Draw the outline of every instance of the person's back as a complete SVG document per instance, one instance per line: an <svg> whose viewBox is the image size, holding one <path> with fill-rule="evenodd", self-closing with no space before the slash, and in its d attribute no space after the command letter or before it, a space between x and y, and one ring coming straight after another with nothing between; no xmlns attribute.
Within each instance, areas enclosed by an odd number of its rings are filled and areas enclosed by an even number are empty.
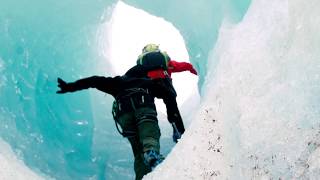
<svg viewBox="0 0 320 180"><path fill-rule="evenodd" d="M197 74L194 68L190 63L173 61L166 52L160 51L159 46L154 44L148 44L143 48L142 53L138 58L136 66L127 71L126 75L134 76L136 75L140 77L145 76L150 78L157 84L163 87L155 92L156 97L162 99L166 105L167 112L167 116L169 121L173 125L174 129L174 138L176 142L180 138L181 134L183 134L185 130L184 126L178 107L176 100L177 94L172 84L171 73L176 72L189 71L195 74ZM177 128L178 132L175 131Z"/></svg>

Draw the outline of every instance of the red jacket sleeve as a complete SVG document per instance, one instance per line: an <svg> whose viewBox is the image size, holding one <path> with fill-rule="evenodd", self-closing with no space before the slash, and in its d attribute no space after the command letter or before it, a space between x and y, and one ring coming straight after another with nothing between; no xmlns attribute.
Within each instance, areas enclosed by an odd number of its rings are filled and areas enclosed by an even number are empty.
<svg viewBox="0 0 320 180"><path fill-rule="evenodd" d="M170 60L168 65L168 69L169 73L168 71L169 74L177 72L189 71L194 74L197 75L197 73L193 66L191 66L193 65L187 62L179 62L172 60Z"/></svg>

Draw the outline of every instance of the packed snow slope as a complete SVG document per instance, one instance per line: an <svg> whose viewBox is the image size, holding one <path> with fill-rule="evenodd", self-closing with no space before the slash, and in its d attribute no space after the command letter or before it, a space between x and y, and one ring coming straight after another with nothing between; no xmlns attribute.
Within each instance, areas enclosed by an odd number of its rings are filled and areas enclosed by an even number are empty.
<svg viewBox="0 0 320 180"><path fill-rule="evenodd" d="M183 1L156 0L152 1L134 0L126 0L124 2L167 20L178 28L185 40L191 61L200 73L201 106L180 142L174 148L163 163L152 173L146 176L147 179L320 179L320 111L319 107L320 95L320 15L318 9L320 2L313 0L307 2L300 0L283 0L223 1L215 0ZM112 98L98 92L87 91L61 96L56 95L56 77L62 77L69 81L94 74L107 75L112 74L109 64L112 64L104 54L99 40L100 26L109 20L116 1L90 0L56 2L51 0L45 1L5 0L0 3L0 136L5 142L0 141L0 157L3 161L0 173L1 179L38 179L133 179L132 160L128 143L118 135L115 130L110 111Z"/></svg>
<svg viewBox="0 0 320 180"><path fill-rule="evenodd" d="M291 1L265 0L254 0L251 5L242 22L235 25L225 21L220 29L218 40L207 62L214 62L215 66L209 67L207 82L204 88L206 92L202 97L202 106L182 140L175 148L164 163L145 179L315 179L320 179L320 110L319 106L320 98L320 36L318 32L320 28L320 14L318 10L320 2L316 0L306 2L298 0Z"/></svg>

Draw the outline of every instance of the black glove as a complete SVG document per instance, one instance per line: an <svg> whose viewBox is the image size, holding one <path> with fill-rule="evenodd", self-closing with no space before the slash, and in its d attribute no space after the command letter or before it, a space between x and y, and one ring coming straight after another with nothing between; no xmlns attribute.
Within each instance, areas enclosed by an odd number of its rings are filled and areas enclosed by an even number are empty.
<svg viewBox="0 0 320 180"><path fill-rule="evenodd" d="M69 84L64 81L60 78L57 79L58 85L58 87L61 89L55 93L57 93L60 94L68 92L70 92L70 88Z"/></svg>
<svg viewBox="0 0 320 180"><path fill-rule="evenodd" d="M177 140L181 138L181 134L178 130L175 124L176 123L172 123L173 129L173 133L172 137L174 142L176 143L179 141Z"/></svg>

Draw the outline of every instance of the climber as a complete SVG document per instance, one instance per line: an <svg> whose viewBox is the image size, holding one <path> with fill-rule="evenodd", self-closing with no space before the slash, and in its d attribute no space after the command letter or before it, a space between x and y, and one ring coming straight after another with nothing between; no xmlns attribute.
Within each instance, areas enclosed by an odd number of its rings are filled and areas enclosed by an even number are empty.
<svg viewBox="0 0 320 180"><path fill-rule="evenodd" d="M153 92L155 96L162 99L166 106L167 112L167 117L168 121L172 124L173 130L173 139L176 143L180 139L185 130L184 126L178 107L176 99L177 95L172 83L171 74L177 72L189 71L197 76L197 72L191 64L186 62L178 62L170 59L167 53L159 49L159 45L153 44L147 44L142 50L142 54L138 56L137 65L133 67L126 72L126 75L134 77L147 77L151 78L154 82L163 87L157 91Z"/></svg>
<svg viewBox="0 0 320 180"><path fill-rule="evenodd" d="M135 78L124 75L124 76L107 77L95 76L81 79L74 82L68 83L59 78L58 79L58 87L61 89L56 93L68 93L90 88L95 88L101 91L112 95L115 99L112 112L119 132L128 139L131 145L134 157L134 168L136 175L136 180L140 180L146 174L152 171L158 164L162 162L164 158L160 153L160 145L159 141L160 137L160 130L158 124L156 108L154 102L154 97L152 93L155 89L159 89L158 85L148 78ZM118 123L122 130L118 127Z"/></svg>

